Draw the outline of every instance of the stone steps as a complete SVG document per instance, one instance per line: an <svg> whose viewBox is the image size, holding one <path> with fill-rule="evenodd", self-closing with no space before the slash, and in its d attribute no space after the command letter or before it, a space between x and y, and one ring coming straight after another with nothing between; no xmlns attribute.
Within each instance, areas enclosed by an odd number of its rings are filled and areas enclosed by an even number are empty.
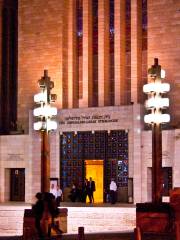
<svg viewBox="0 0 180 240"><path fill-rule="evenodd" d="M91 233L85 234L85 240L133 240L134 238L133 239L133 235L132 231L131 233L121 233L115 232L113 233ZM64 234L66 235L62 235L62 240L78 240L78 236L73 234L69 235L71 234Z"/></svg>
<svg viewBox="0 0 180 240"><path fill-rule="evenodd" d="M91 233L85 234L85 240L134 240L134 236L133 232L112 232L110 233ZM153 234L144 234L142 238L142 240L175 240L175 237L169 235L161 234L157 235ZM42 240L78 240L78 235L76 234L63 234L61 237L61 238L52 237L51 239L47 238ZM21 236L15 237L17 236L12 237L8 236L10 237L0 237L0 240L22 240L22 238ZM35 239L38 240L40 239ZM33 240L35 240L34 238Z"/></svg>

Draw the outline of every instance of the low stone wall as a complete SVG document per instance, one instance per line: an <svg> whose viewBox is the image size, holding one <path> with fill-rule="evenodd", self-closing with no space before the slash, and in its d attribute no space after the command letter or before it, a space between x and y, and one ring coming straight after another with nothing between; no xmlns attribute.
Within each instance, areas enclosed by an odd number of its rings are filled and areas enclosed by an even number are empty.
<svg viewBox="0 0 180 240"><path fill-rule="evenodd" d="M136 211L135 207L78 207L68 207L68 233L78 233L78 227L83 226L84 228L85 233L90 232L99 232L120 231L133 231L135 227L136 223Z"/></svg>
<svg viewBox="0 0 180 240"><path fill-rule="evenodd" d="M67 229L68 227L68 233L78 233L78 227L83 226L85 233L92 232L98 232L121 231L133 231L136 224L136 211L135 207L129 207L124 207L66 207L68 210L68 224ZM10 205L0 205L0 236L19 236L23 234L23 223L24 209L29 209L32 207L29 205L14 206Z"/></svg>
<svg viewBox="0 0 180 240"><path fill-rule="evenodd" d="M20 206L14 205L0 205L0 236L18 236L22 235L23 229L23 223L24 209L29 209L32 207L29 205L24 205Z"/></svg>

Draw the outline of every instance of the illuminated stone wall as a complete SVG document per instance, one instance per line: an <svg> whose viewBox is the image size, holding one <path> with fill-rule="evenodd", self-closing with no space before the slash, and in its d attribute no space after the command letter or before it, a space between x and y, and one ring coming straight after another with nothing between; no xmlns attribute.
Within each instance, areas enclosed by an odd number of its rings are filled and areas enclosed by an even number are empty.
<svg viewBox="0 0 180 240"><path fill-rule="evenodd" d="M133 178L134 198L134 203L138 202L151 201L151 177L149 171L151 167L151 151L152 147L151 142L151 131L143 131L140 118L141 108L139 104L127 107L119 107L95 108L79 110L63 110L59 111L58 119L59 127L56 132L50 134L50 148L51 170L51 178L59 178L60 166L60 135L63 131L67 132L88 131L93 131L104 130L109 131L119 129L123 129L128 131L129 148L128 151L128 161L129 169L128 176ZM40 171L41 145L40 134L32 129L33 117L32 119L32 111L30 117L30 135L20 135L0 136L0 179L1 183L0 190L0 202L5 202L10 200L10 168L25 168L25 201L31 203L35 201L34 197L37 192L40 191ZM163 158L163 167L172 167L173 187L179 187L180 185L179 159L180 139L180 129L172 130L163 131L163 150L162 154ZM96 119L95 123L87 123L85 119L83 124L76 123L72 123L72 119L68 120L72 116L75 118L83 118L95 116L99 119L101 116L101 122ZM105 120L109 120L106 122L102 122ZM71 124L67 123L71 120Z"/></svg>
<svg viewBox="0 0 180 240"><path fill-rule="evenodd" d="M51 78L55 85L55 91L58 96L56 104L60 107L60 100L62 96L61 92L62 88L61 84L62 78L62 71L65 71L62 67L62 59L63 45L62 41L66 42L65 38L65 34L62 30L63 26L66 26L62 19L62 14L66 14L66 10L64 4L65 1L53 0L46 1L46 5L42 0L38 1L34 0L30 1L26 0L21 0L19 3L19 17L18 50L19 54L18 71L18 117L25 127L26 131L28 128L28 111L33 108L33 95L37 93L39 90L37 82L43 75L44 69L48 69Z"/></svg>
<svg viewBox="0 0 180 240"><path fill-rule="evenodd" d="M163 1L159 0L155 1L151 0L148 0L148 66L150 67L153 63L155 58L159 58L159 63L166 72L166 77L165 81L170 83L171 87L171 90L169 94L170 98L170 110L172 122L170 123L176 128L180 126L180 99L179 95L180 87L180 43L180 6L180 2L176 0L167 0Z"/></svg>

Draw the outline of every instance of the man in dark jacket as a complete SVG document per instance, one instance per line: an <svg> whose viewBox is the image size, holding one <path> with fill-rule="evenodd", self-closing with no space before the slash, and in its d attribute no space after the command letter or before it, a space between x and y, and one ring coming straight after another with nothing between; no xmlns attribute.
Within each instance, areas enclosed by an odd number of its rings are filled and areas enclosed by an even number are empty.
<svg viewBox="0 0 180 240"><path fill-rule="evenodd" d="M93 194L95 190L96 192L95 182L95 180L94 182L90 176L90 178L88 184L88 195L90 203L92 203L93 202L94 204L94 197Z"/></svg>

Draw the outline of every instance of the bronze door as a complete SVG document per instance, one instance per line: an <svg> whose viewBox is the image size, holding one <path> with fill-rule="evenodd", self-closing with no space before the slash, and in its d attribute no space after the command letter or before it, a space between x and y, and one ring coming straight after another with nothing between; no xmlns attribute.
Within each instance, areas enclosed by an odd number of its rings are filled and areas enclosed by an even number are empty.
<svg viewBox="0 0 180 240"><path fill-rule="evenodd" d="M10 200L13 201L25 201L25 170L24 168L20 168L18 169L11 169L11 183L10 190L11 188L10 195Z"/></svg>

